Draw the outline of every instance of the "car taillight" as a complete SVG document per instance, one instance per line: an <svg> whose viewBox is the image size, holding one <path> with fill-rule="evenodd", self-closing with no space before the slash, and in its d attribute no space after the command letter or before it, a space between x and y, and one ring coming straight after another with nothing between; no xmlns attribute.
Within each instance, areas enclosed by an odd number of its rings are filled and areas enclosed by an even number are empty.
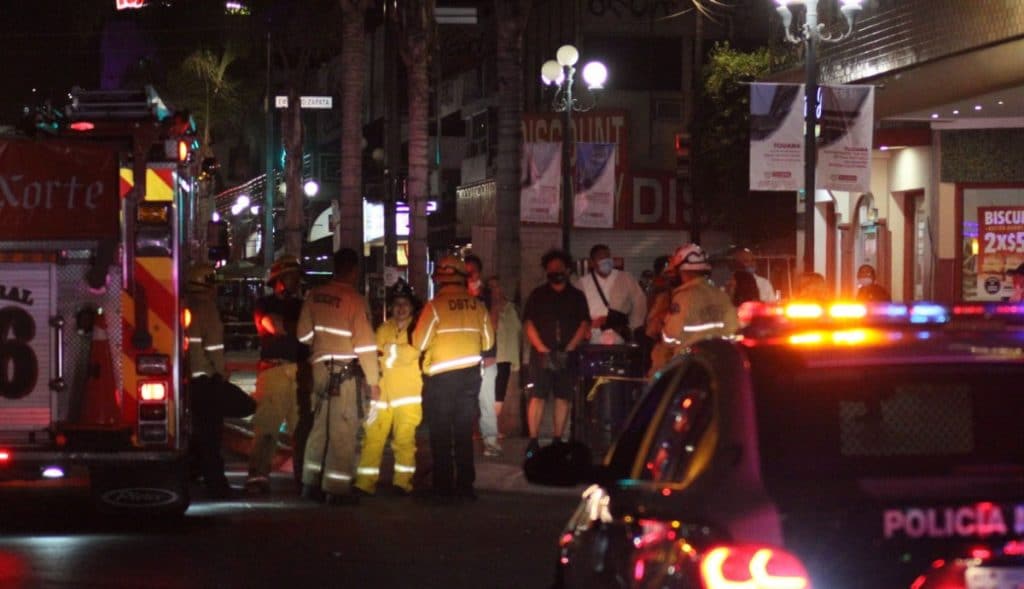
<svg viewBox="0 0 1024 589"><path fill-rule="evenodd" d="M142 382L139 387L141 400L146 401L164 401L167 397L167 386L165 382L159 381Z"/></svg>
<svg viewBox="0 0 1024 589"><path fill-rule="evenodd" d="M12 456L11 452L7 450L0 449L0 465L5 465L11 462Z"/></svg>
<svg viewBox="0 0 1024 589"><path fill-rule="evenodd" d="M705 589L809 589L811 585L806 569L797 557L779 548L760 546L718 546L707 552L701 559L700 572Z"/></svg>

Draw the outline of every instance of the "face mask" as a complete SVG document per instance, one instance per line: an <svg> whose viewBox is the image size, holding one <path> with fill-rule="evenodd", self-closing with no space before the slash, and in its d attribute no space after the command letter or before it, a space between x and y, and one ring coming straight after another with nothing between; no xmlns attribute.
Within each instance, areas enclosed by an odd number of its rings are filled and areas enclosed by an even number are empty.
<svg viewBox="0 0 1024 589"><path fill-rule="evenodd" d="M553 284L562 284L567 281L567 277L566 273L562 272L549 272L547 276L548 281Z"/></svg>
<svg viewBox="0 0 1024 589"><path fill-rule="evenodd" d="M614 267L613 260L606 258L599 261L597 265L598 271L601 275L606 275L610 274Z"/></svg>
<svg viewBox="0 0 1024 589"><path fill-rule="evenodd" d="M744 269L748 272L752 274L755 274L756 272L756 267L754 266L748 266Z"/></svg>
<svg viewBox="0 0 1024 589"><path fill-rule="evenodd" d="M874 280L872 278L866 277L862 277L864 278L858 278L857 281L859 286L864 287L868 286L873 284Z"/></svg>

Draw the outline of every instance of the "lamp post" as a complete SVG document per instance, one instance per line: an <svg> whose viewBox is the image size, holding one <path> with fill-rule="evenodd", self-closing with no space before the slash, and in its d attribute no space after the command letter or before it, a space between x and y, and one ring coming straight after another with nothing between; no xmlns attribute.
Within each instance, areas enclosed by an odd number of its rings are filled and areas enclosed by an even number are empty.
<svg viewBox="0 0 1024 589"><path fill-rule="evenodd" d="M815 195L818 112L820 108L816 54L817 46L820 42L833 43L849 38L853 33L857 15L862 8L862 0L840 0L842 13L847 25L846 31L836 35L824 33L824 25L818 23L818 4L821 0L776 0L778 12L782 20L787 40L795 44L804 43L806 49L805 56L806 74L805 97L805 139L804 262L804 272L814 272ZM803 5L805 9L804 24L793 31L793 14L790 9L789 5Z"/></svg>
<svg viewBox="0 0 1024 589"><path fill-rule="evenodd" d="M554 111L562 113L562 151L561 168L562 248L566 253L570 252L570 233L574 214L573 197L572 172L570 163L572 151L572 111L582 112L589 110L597 103L593 91L602 89L607 78L607 69L601 62L593 61L586 64L583 68L582 75L587 88L591 91L589 103L584 103L574 97L573 86L575 81L576 65L579 60L579 52L575 46L566 44L560 47L556 53L556 60L547 60L541 68L541 80L546 85L555 86L556 90L552 105Z"/></svg>

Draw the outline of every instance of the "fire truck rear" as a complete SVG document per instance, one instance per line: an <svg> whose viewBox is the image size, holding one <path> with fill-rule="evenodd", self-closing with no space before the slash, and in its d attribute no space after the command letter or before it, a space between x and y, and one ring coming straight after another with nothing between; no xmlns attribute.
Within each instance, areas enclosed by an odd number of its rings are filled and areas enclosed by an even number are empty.
<svg viewBox="0 0 1024 589"><path fill-rule="evenodd" d="M188 314L181 297L194 194L190 119L170 112L151 88L140 92L74 92L64 126L42 139L0 138L0 483L21 485L49 480L70 484L88 480L99 508L113 512L139 511L180 514L188 508L186 457L188 426L184 332Z"/></svg>

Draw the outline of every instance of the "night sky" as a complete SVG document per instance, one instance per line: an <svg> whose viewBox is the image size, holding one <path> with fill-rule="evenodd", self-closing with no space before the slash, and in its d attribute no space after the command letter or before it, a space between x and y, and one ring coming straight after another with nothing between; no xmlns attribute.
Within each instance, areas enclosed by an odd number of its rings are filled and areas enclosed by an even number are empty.
<svg viewBox="0 0 1024 589"><path fill-rule="evenodd" d="M73 85L97 88L101 63L99 50L102 27L101 15L106 12L113 13L114 0L14 0L3 3L0 14L0 69L3 73L4 91L0 96L0 124L12 124L17 121L23 104L41 104L45 98L50 98L55 106L65 104L67 93Z"/></svg>

